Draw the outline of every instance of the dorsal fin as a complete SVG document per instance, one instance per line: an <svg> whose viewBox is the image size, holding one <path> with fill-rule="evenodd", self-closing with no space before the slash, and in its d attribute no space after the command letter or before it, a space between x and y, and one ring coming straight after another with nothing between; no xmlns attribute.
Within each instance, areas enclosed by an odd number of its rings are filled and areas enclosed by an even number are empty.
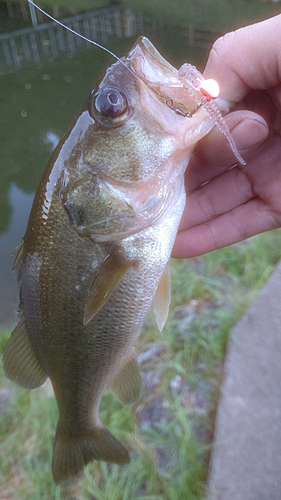
<svg viewBox="0 0 281 500"><path fill-rule="evenodd" d="M4 349L3 356L3 363L4 371L7 377L8 378L19 385L28 389L32 389L41 386L46 381L47 377L40 364L33 350L23 321L20 321L13 331Z"/></svg>
<svg viewBox="0 0 281 500"><path fill-rule="evenodd" d="M13 266L13 270L15 270L19 271L21 263L23 252L23 250L24 242L22 238L21 240L13 252L14 257L15 255L15 260Z"/></svg>

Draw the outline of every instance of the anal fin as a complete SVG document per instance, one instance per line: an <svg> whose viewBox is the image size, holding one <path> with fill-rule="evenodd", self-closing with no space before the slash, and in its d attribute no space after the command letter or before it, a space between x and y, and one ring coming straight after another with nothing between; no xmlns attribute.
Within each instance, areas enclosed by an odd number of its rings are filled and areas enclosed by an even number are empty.
<svg viewBox="0 0 281 500"><path fill-rule="evenodd" d="M94 280L87 299L84 314L84 326L101 310L121 281L129 268L132 266L132 262L128 262L117 253L114 252L106 257L99 270Z"/></svg>
<svg viewBox="0 0 281 500"><path fill-rule="evenodd" d="M124 364L118 374L110 385L110 388L114 393L121 403L126 404L131 404L137 402L140 396L142 389L142 382L139 370L138 364L133 354Z"/></svg>
<svg viewBox="0 0 281 500"><path fill-rule="evenodd" d="M165 324L168 316L171 299L171 293L170 270L170 266L169 262L168 262L162 275L154 298L153 300L152 309L155 316L156 322L160 332L162 330Z"/></svg>
<svg viewBox="0 0 281 500"><path fill-rule="evenodd" d="M3 356L3 363L4 371L7 377L8 378L19 385L28 389L32 389L41 386L46 381L47 377L37 359L33 350L23 321L20 321L13 331L4 349Z"/></svg>

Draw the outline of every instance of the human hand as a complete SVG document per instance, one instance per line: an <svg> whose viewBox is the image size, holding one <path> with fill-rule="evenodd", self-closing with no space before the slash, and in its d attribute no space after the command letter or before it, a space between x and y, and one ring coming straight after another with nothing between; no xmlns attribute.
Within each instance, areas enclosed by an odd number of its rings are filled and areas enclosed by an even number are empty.
<svg viewBox="0 0 281 500"><path fill-rule="evenodd" d="M231 32L216 41L210 53L204 74L205 78L214 78L218 81L221 91L220 97L233 103L233 111L225 117L238 149L246 161L246 165L237 165L225 137L216 128L196 146L186 172L187 201L172 255L174 257L193 257L237 242L259 233L276 228L281 226L281 54L279 46L279 39L281 31L281 14L268 20ZM230 167L235 164L235 168Z"/></svg>

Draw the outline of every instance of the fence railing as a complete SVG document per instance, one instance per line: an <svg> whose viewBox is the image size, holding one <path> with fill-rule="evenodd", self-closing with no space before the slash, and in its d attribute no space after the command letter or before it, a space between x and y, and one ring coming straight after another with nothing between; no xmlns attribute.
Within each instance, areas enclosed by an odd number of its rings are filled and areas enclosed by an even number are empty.
<svg viewBox="0 0 281 500"><path fill-rule="evenodd" d="M75 35L53 21L35 26L0 35L0 76L16 71L24 67L38 63L44 59L51 57L56 58L65 53L73 53L85 48L90 48L92 45ZM121 39L145 33L147 29L155 33L165 31L165 26L153 17L144 16L139 13L134 13L128 8L118 6L84 13L64 19L62 22L73 30L92 40L105 44L109 38L116 37ZM190 25L185 28L180 28L182 35L182 43L188 46L207 47L216 39L219 33Z"/></svg>
<svg viewBox="0 0 281 500"><path fill-rule="evenodd" d="M31 64L38 63L42 60L51 57L57 58L61 54L66 52L73 53L81 49L92 46L79 37L75 35L56 23L52 22L48 22L37 26L23 29L10 33L0 34L0 75L15 71ZM142 32L143 26L143 16L139 14L134 14L129 8L112 7L82 14L67 18L61 22L75 31L92 40L104 43L111 37L126 38Z"/></svg>
<svg viewBox="0 0 281 500"><path fill-rule="evenodd" d="M182 28L182 32L184 39L185 37L186 42L189 47L209 47L211 43L213 43L222 33L217 31L194 26L190 24L186 28Z"/></svg>

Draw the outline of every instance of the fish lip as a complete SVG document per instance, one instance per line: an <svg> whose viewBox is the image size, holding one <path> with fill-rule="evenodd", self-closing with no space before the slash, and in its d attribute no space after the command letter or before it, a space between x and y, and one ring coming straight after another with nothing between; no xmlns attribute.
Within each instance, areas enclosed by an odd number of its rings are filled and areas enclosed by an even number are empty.
<svg viewBox="0 0 281 500"><path fill-rule="evenodd" d="M142 36L137 39L135 44L129 53L126 59L130 62L133 71L149 88L160 81L162 84L171 85L179 85L178 72L158 51L147 37Z"/></svg>

